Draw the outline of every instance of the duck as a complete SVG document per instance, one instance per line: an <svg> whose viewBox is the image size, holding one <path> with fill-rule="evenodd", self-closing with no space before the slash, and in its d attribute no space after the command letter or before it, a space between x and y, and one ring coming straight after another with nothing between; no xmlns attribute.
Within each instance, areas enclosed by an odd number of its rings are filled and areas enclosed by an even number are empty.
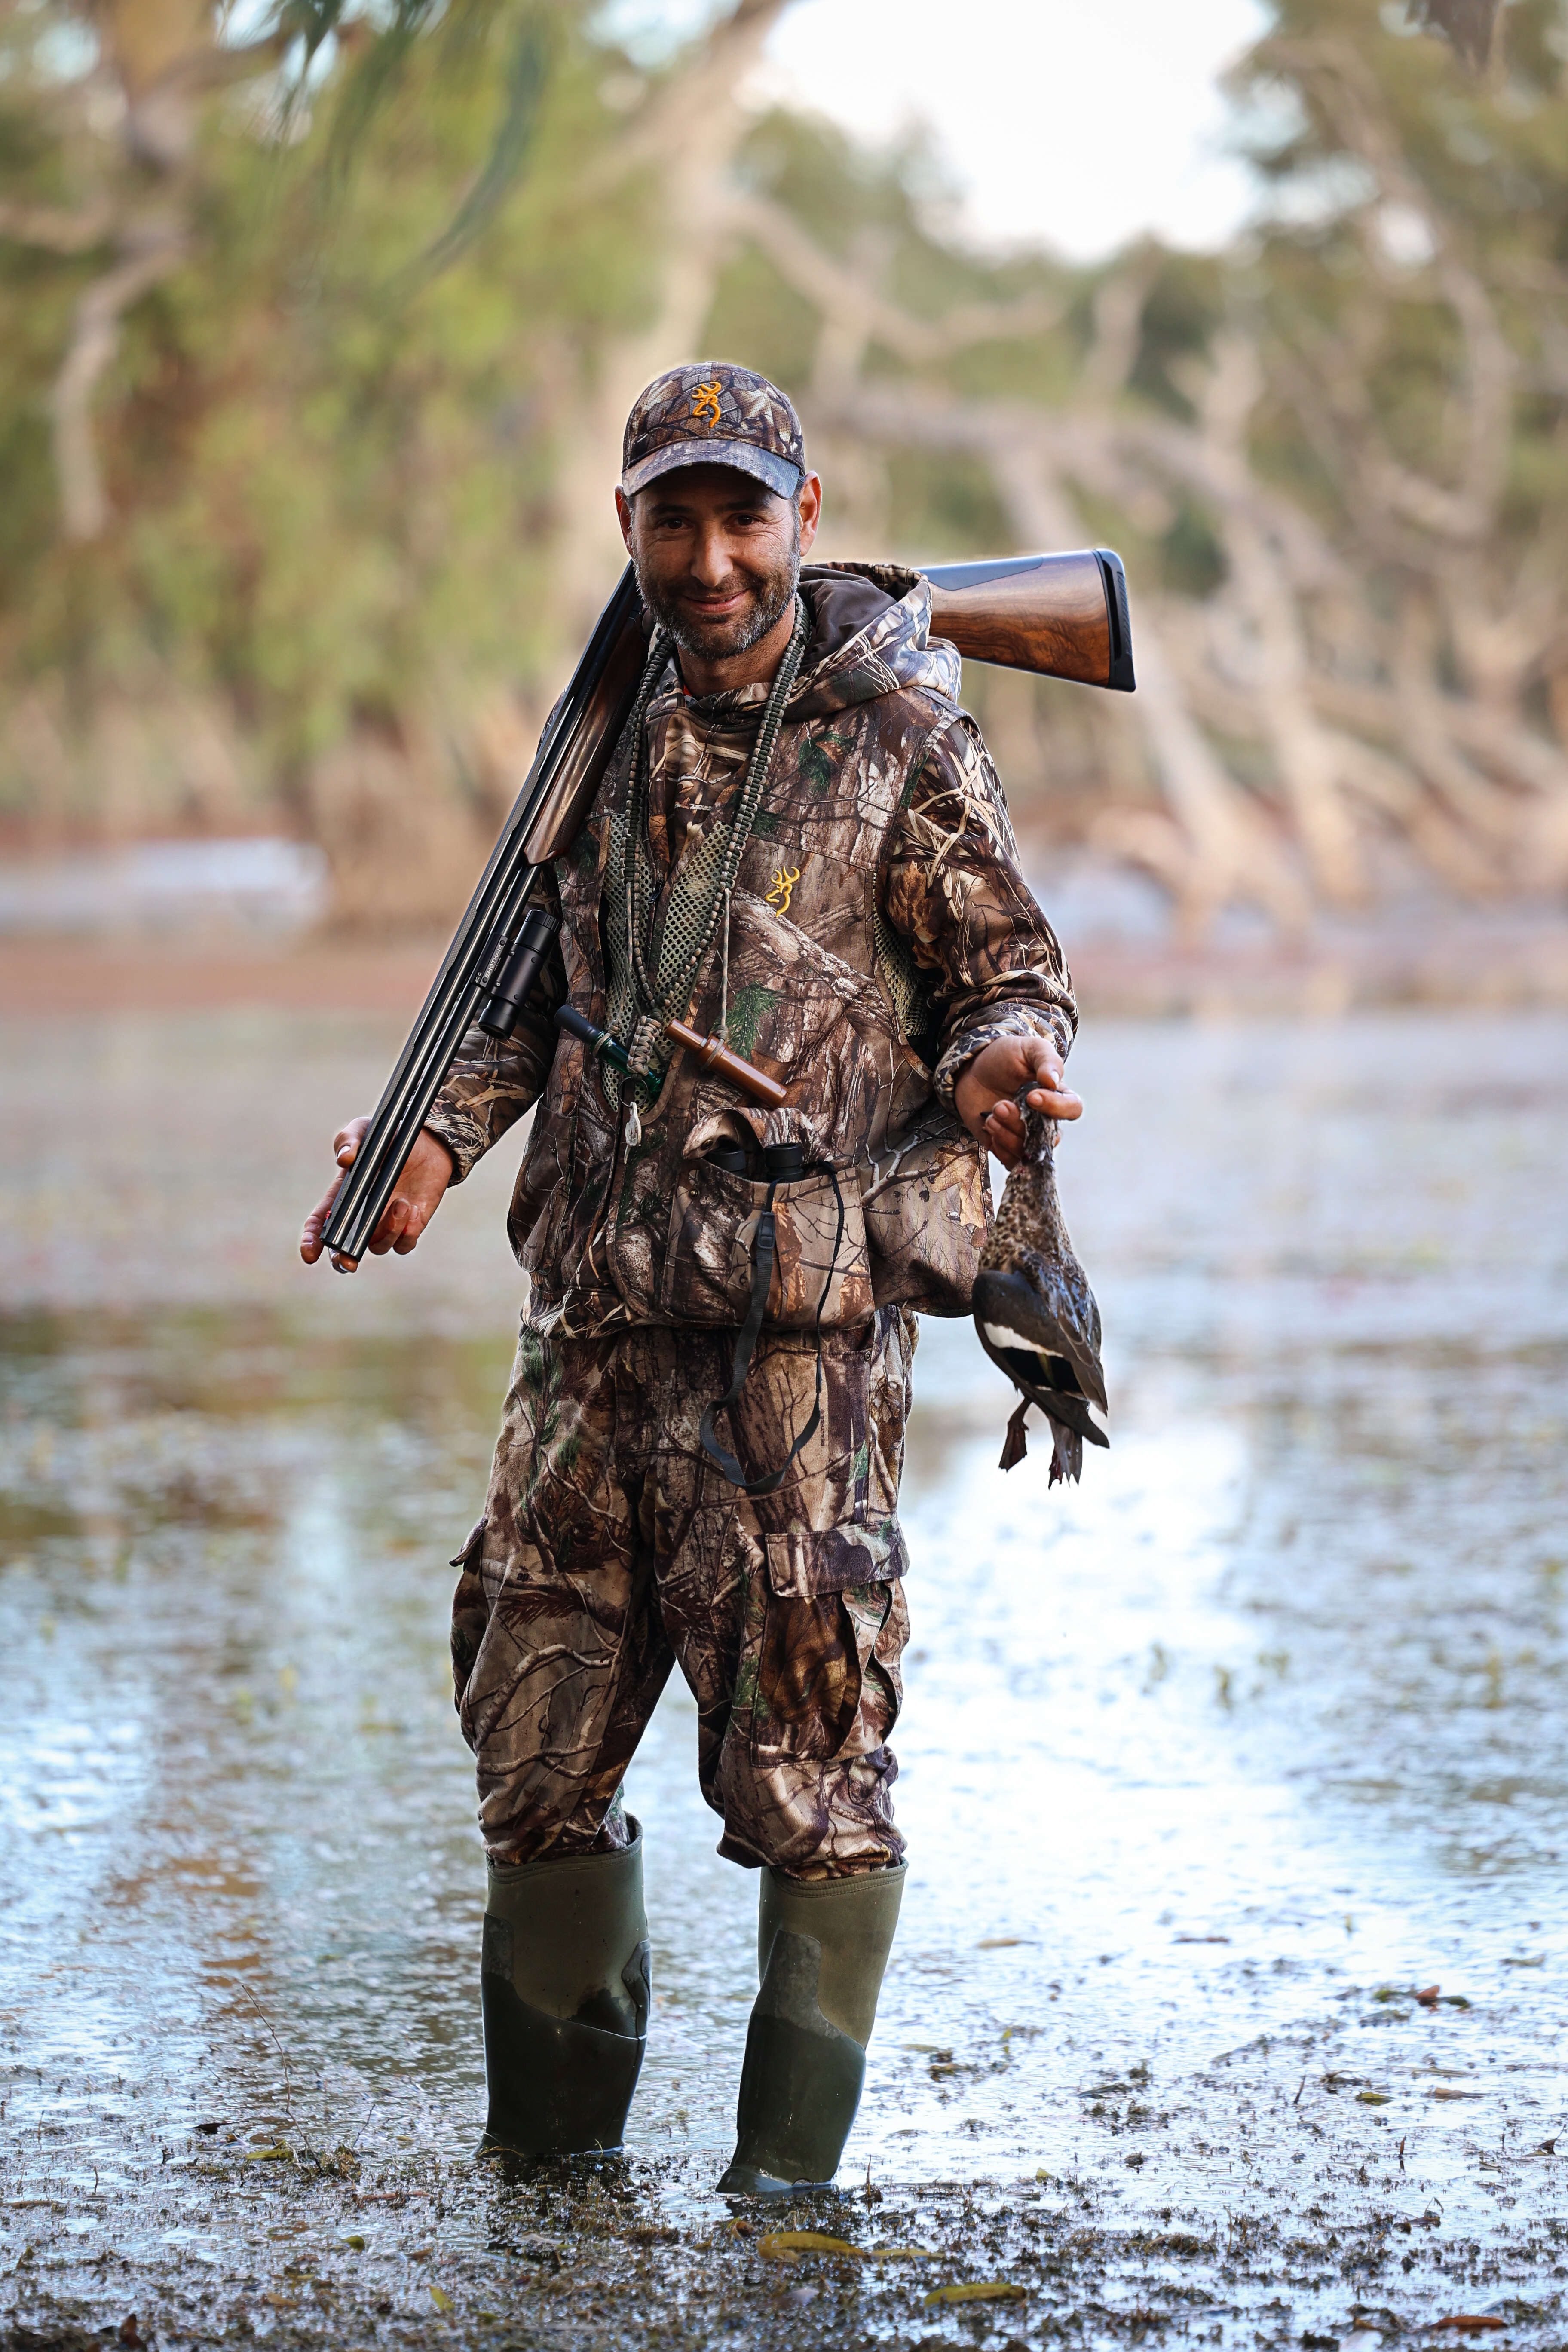
<svg viewBox="0 0 1568 2352"><path fill-rule="evenodd" d="M1108 1448L1108 1402L1100 1358L1101 1319L1096 1299L1068 1237L1057 1190L1054 1165L1057 1122L1029 1107L1027 1087L1015 1098L1024 1121L1022 1143L984 1248L971 1298L976 1332L984 1353L1006 1374L1022 1399L1009 1422L999 1467L1007 1472L1027 1454L1026 1423L1031 1406L1044 1412L1054 1446L1048 1485L1080 1478L1084 1443Z"/></svg>

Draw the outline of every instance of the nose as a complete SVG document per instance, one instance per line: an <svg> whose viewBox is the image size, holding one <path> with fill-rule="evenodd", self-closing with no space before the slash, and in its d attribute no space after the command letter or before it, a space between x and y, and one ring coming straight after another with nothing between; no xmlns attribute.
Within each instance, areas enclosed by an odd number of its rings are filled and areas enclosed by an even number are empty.
<svg viewBox="0 0 1568 2352"><path fill-rule="evenodd" d="M730 583L732 567L722 526L716 519L699 525L691 555L690 570L693 580L705 589L715 591Z"/></svg>

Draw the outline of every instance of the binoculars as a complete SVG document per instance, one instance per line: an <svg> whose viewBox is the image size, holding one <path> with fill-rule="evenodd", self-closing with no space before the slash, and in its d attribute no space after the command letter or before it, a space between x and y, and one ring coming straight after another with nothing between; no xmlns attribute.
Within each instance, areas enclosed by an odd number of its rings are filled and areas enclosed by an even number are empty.
<svg viewBox="0 0 1568 2352"><path fill-rule="evenodd" d="M789 1140L763 1146L762 1154L763 1180L773 1184L788 1183L802 1181L805 1172L804 1148L798 1141ZM738 1143L724 1143L714 1146L706 1155L710 1162L735 1175L745 1177L751 1173L747 1153Z"/></svg>

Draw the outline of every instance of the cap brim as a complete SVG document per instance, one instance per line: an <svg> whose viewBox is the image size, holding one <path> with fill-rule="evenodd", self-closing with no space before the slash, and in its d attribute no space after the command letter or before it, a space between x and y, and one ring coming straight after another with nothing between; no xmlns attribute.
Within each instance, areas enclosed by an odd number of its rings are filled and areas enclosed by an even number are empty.
<svg viewBox="0 0 1568 2352"><path fill-rule="evenodd" d="M714 439L676 441L652 453L623 474L620 486L625 496L633 497L657 478L674 471L697 465L714 464L728 466L757 478L782 498L794 499L805 478L804 469L793 461L743 441Z"/></svg>

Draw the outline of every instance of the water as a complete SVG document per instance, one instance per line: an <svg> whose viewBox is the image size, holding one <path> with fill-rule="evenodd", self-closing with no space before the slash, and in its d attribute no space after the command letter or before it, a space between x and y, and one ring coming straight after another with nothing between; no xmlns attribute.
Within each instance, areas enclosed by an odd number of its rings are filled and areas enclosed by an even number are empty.
<svg viewBox="0 0 1568 2352"><path fill-rule="evenodd" d="M715 2200L753 1982L754 1883L712 1853L719 1827L695 1793L693 1706L672 1687L629 1778L646 1827L657 2010L624 2174L511 2184L468 2163L483 2110L476 1979L482 1865L446 1668L447 1565L479 1507L519 1289L501 1232L510 1154L452 1196L417 1255L340 1281L290 1255L337 1116L370 1102L397 1040L392 1024L258 1014L13 1027L5 1040L0 1748L0 2137L8 2341L87 2345L122 2326L163 2342L892 2343L1365 2342L1458 2315L1505 2320L1510 2345L1563 2340L1563 2110L1564 1419L1568 1417L1568 1023L1557 1015L1098 1027L1074 1059L1089 1112L1058 1162L1069 1222L1105 1310L1115 1443L1070 1493L1047 1491L1044 1445L1005 1478L994 1467L1012 1397L963 1326L924 1327L906 1490L914 1629L898 1746L911 1876L839 2203L795 2217L864 2246L919 2243L927 2259L769 2258ZM1020 2287L1023 2300L924 2305L934 2287L967 2281Z"/></svg>
<svg viewBox="0 0 1568 2352"><path fill-rule="evenodd" d="M263 939L300 934L321 921L331 901L327 858L317 845L274 836L227 839L143 841L110 850L92 850L18 863L0 862L0 937L51 934L100 939L139 934L162 940L184 931L232 940L236 933Z"/></svg>

